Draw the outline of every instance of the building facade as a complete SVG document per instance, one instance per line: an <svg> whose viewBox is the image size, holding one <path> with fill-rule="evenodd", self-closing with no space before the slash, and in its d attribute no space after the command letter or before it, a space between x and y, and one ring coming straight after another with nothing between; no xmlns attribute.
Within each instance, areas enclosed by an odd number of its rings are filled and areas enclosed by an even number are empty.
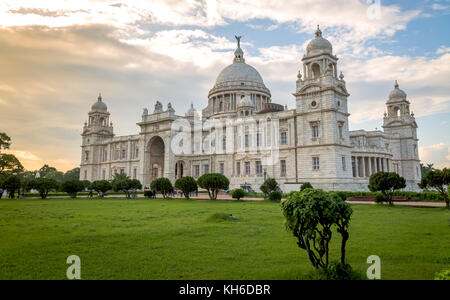
<svg viewBox="0 0 450 300"><path fill-rule="evenodd" d="M148 186L154 178L165 177L173 181L182 176L198 177L206 173L222 173L230 179L231 189L247 183L257 192L265 177L276 178L284 192L299 189L303 182L310 182L314 187L332 190L366 191L370 175L379 171L397 172L407 180L407 190L417 190L421 177L418 150L417 125L405 92L400 89L397 82L388 97L382 130L369 131L361 130L349 131L348 93L342 72L338 75L338 58L334 55L331 43L323 37L318 27L314 39L308 44L306 54L302 59L303 68L297 75L295 96L296 108L289 110L281 105L272 103L271 94L257 70L245 63L244 53L240 46L240 36L232 64L221 71L208 95L208 106L199 114L192 106L184 116L177 115L169 102L166 108L158 101L150 114L145 108L139 123L140 132L136 135L118 137L114 135L107 108L101 96L92 106L83 128L80 180L93 180L112 179L115 174L124 173Z"/></svg>

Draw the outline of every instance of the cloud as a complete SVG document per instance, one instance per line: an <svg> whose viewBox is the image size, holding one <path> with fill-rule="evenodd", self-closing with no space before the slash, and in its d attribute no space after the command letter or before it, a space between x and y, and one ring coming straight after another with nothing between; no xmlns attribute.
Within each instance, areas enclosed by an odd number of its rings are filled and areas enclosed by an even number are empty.
<svg viewBox="0 0 450 300"><path fill-rule="evenodd" d="M444 143L445 142L440 142L440 143L427 146L419 147L419 155L422 162L427 163L433 163L435 167L440 169L445 167L450 168L450 146Z"/></svg>

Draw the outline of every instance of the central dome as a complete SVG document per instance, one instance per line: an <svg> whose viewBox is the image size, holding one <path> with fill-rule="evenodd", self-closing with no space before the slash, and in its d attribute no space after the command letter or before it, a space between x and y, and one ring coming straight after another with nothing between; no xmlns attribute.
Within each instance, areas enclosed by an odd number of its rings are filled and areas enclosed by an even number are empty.
<svg viewBox="0 0 450 300"><path fill-rule="evenodd" d="M244 62L235 62L222 70L216 79L215 86L228 85L242 85L242 83L246 84L247 83L251 83L264 86L263 80L261 76L256 69L249 65Z"/></svg>

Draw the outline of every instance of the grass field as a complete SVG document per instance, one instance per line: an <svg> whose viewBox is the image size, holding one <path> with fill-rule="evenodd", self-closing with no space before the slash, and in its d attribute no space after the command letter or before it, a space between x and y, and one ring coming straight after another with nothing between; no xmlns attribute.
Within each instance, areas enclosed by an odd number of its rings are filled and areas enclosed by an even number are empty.
<svg viewBox="0 0 450 300"><path fill-rule="evenodd" d="M244 202L146 199L133 200L119 199L93 199L9 200L1 199L0 204L0 279L66 279L66 257L75 254L81 258L81 279L306 279L313 270L305 252L297 247L295 239L284 229L283 220L279 204L263 201ZM354 213L350 228L350 238L347 250L349 263L363 275L369 265L365 261L369 255L375 254L381 258L381 279L432 279L436 272L450 268L450 212L441 208L392 207L371 205L352 205ZM238 221L223 221L212 216L217 213L230 213L237 217ZM338 243L334 243L331 250L333 259L338 259Z"/></svg>

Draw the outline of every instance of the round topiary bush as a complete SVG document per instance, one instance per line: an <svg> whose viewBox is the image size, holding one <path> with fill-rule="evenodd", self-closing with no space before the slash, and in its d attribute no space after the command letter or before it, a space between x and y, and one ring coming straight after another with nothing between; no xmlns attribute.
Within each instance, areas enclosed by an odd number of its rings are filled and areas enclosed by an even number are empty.
<svg viewBox="0 0 450 300"><path fill-rule="evenodd" d="M232 197L233 198L239 200L245 196L245 191L241 189L233 189L230 193Z"/></svg>
<svg viewBox="0 0 450 300"><path fill-rule="evenodd" d="M306 183L303 183L300 189L300 191L302 191L309 188L313 189L313 186L308 182L304 182Z"/></svg>
<svg viewBox="0 0 450 300"><path fill-rule="evenodd" d="M176 188L183 191L183 193L185 196L185 198L189 198L189 194L197 190L198 189L197 184L197 183L194 178L189 176L184 176L186 177L182 177L176 180L175 184L175 188Z"/></svg>
<svg viewBox="0 0 450 300"><path fill-rule="evenodd" d="M197 182L200 187L207 190L210 199L213 200L217 199L217 197L219 190L224 190L228 189L230 183L228 178L223 175L219 173L211 173L209 174L205 174L198 178Z"/></svg>
<svg viewBox="0 0 450 300"><path fill-rule="evenodd" d="M269 200L273 201L280 202L282 198L282 193L280 192L274 191L269 194Z"/></svg>

